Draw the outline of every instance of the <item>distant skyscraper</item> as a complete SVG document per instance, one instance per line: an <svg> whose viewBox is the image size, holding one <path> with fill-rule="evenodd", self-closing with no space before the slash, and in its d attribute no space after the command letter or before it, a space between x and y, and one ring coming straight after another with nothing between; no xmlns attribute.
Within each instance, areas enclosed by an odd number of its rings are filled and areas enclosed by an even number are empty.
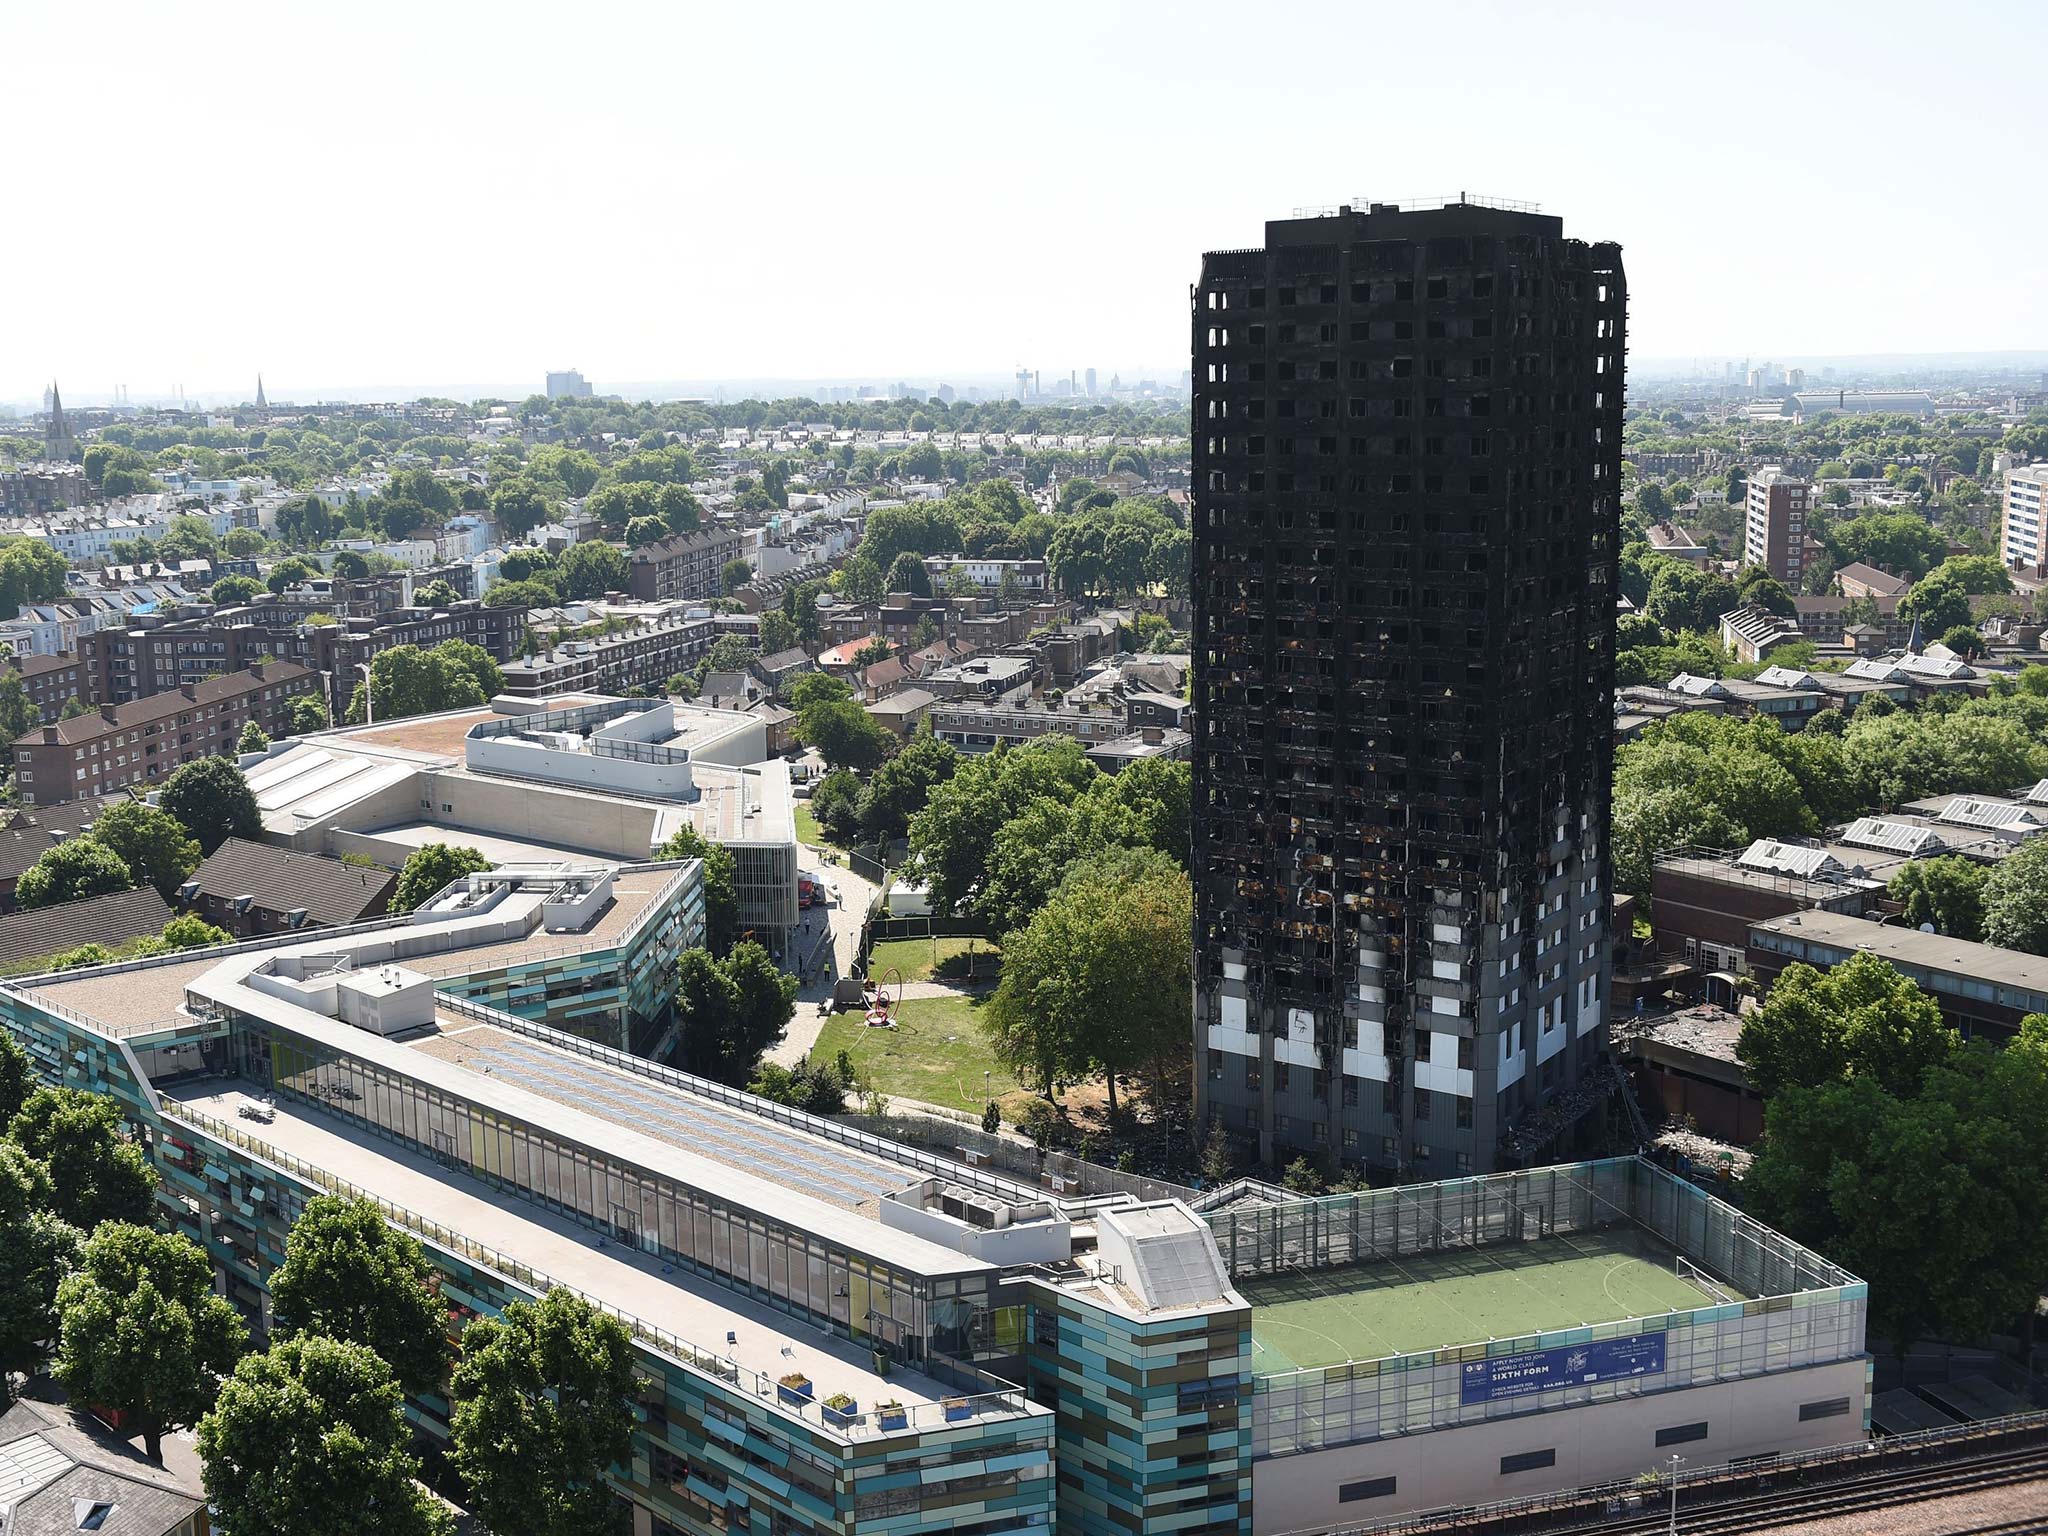
<svg viewBox="0 0 2048 1536"><path fill-rule="evenodd" d="M76 442L65 415L57 383L53 379L47 392L48 418L46 423L44 450L47 458L56 461L69 461L76 448Z"/></svg>
<svg viewBox="0 0 2048 1536"><path fill-rule="evenodd" d="M1418 1178L1485 1171L1559 1150L1606 1040L1613 659L1626 301L1619 247L1566 239L1560 219L1460 203L1432 211L1367 210L1268 223L1266 249L1207 255L1194 298L1194 841L1198 1107L1279 1163L1301 1153ZM1557 1113L1521 1133L1542 1105Z"/></svg>
<svg viewBox="0 0 2048 1536"><path fill-rule="evenodd" d="M1031 386L1033 376L1031 372L1019 365L1015 374L1015 397L1020 401L1026 399L1032 392Z"/></svg>
<svg viewBox="0 0 2048 1536"><path fill-rule="evenodd" d="M1091 367L1085 370L1085 392L1090 397L1094 397L1097 393L1097 373L1095 368Z"/></svg>
<svg viewBox="0 0 2048 1536"><path fill-rule="evenodd" d="M548 398L588 398L592 396L592 387L578 371L574 370L550 371L546 376L546 394Z"/></svg>

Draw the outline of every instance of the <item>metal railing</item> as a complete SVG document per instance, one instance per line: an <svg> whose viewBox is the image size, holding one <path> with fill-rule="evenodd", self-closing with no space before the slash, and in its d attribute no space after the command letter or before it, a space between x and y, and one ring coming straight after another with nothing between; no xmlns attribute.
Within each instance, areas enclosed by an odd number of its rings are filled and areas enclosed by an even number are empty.
<svg viewBox="0 0 2048 1536"><path fill-rule="evenodd" d="M437 994L437 1002L452 1012L479 1020L676 1090L738 1110L930 1175L940 1176L1008 1201L1029 1203L1042 1198L1042 1192L1017 1181L854 1128L586 1040L450 994Z"/></svg>
<svg viewBox="0 0 2048 1536"><path fill-rule="evenodd" d="M937 1430L958 1422L1029 1414L1033 1409L1023 1389L1007 1386L901 1408L904 1423L882 1426L882 1410L874 1405L846 1415L829 1416L821 1402L787 1396L776 1380L660 1327L417 1212L382 1197L203 1112L168 1098L158 1107L161 1118L226 1143L280 1173L331 1193L372 1203L386 1220L427 1244L494 1272L499 1279L538 1295L560 1288L622 1324L636 1340L675 1364L748 1392L781 1414L845 1440ZM973 1372L975 1368L948 1362L954 1370Z"/></svg>

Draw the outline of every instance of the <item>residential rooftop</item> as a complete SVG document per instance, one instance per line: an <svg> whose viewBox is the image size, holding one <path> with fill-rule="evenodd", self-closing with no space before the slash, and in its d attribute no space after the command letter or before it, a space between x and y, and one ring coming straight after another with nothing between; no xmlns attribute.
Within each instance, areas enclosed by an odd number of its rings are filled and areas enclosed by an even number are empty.
<svg viewBox="0 0 2048 1536"><path fill-rule="evenodd" d="M2048 996L2048 959L2019 951L1922 932L1909 926L1881 923L1856 916L1819 911L1804 911L1751 923L1751 935L1766 934L1777 940L1780 951L1785 943L1815 944L1842 951L1869 953L1899 965L2014 990Z"/></svg>

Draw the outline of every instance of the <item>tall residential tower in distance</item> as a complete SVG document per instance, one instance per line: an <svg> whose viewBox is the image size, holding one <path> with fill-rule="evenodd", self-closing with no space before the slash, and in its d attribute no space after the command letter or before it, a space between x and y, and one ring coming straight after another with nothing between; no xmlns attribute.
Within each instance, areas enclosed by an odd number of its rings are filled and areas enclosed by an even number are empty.
<svg viewBox="0 0 2048 1536"><path fill-rule="evenodd" d="M1305 1155L1416 1179L1487 1171L1564 1149L1576 1115L1598 1100L1608 942L1612 697L1626 290L1618 246L1566 239L1560 218L1463 201L1422 211L1378 205L1268 223L1265 249L1209 253L1193 296L1196 1045L1199 1108L1272 1161Z"/></svg>

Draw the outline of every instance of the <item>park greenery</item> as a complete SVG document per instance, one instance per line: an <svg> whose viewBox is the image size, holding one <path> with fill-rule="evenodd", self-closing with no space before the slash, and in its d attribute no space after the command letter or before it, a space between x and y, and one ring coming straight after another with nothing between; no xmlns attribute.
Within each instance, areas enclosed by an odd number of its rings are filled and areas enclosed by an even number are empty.
<svg viewBox="0 0 2048 1536"><path fill-rule="evenodd" d="M1909 712L1872 700L1845 720L1830 711L1801 731L1788 733L1764 716L1741 720L1690 711L1652 725L1617 751L1614 787L1612 846L1617 887L1628 892L1647 892L1650 865L1656 854L1681 846L1740 848L1757 838L1809 836L1828 825L1943 793L2002 792L2048 775L2048 668L2029 668L2015 681L1994 682L1988 697L1961 699L1946 693ZM2025 863L2010 880L2015 888L2032 868ZM2036 940L2048 946L2048 926Z"/></svg>
<svg viewBox="0 0 2048 1536"><path fill-rule="evenodd" d="M677 962L675 999L679 1026L678 1061L688 1072L734 1086L744 1086L755 1078L763 1054L780 1040L793 1013L798 984L796 978L781 970L761 945L748 938L736 944L722 959L701 948L684 951Z"/></svg>

